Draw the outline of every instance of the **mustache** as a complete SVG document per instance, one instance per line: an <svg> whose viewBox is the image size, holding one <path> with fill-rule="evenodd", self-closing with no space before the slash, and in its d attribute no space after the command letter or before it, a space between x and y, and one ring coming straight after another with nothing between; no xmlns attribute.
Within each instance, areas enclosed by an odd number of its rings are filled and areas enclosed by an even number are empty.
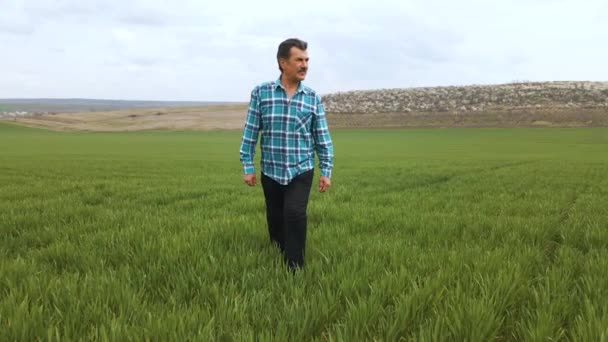
<svg viewBox="0 0 608 342"><path fill-rule="evenodd" d="M307 68L302 68L297 71L299 72L306 72L307 70Z"/></svg>

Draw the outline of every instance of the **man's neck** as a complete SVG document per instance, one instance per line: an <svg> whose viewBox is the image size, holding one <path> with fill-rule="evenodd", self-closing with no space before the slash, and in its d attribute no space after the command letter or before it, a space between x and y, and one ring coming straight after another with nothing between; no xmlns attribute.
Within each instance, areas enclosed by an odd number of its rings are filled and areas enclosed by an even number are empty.
<svg viewBox="0 0 608 342"><path fill-rule="evenodd" d="M289 94L293 94L297 89L299 85L299 81L293 82L295 81L286 79L284 75L281 75L281 82L283 86Z"/></svg>

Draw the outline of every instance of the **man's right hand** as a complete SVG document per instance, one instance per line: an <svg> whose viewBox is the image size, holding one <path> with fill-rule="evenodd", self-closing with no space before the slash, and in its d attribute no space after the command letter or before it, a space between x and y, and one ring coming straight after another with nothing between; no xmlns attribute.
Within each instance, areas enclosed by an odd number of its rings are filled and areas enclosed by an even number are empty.
<svg viewBox="0 0 608 342"><path fill-rule="evenodd" d="M244 182L250 186L255 186L256 184L256 174L247 174L243 176Z"/></svg>

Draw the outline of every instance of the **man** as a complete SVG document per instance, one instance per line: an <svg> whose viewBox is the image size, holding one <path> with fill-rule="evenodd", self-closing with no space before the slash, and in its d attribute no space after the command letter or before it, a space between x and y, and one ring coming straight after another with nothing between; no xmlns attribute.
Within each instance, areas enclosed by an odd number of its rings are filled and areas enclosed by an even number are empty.
<svg viewBox="0 0 608 342"><path fill-rule="evenodd" d="M279 248L287 265L293 270L304 267L304 259L307 225L307 207L314 171L314 151L319 159L320 176L318 190L323 193L331 186L330 180L333 163L333 146L327 125L324 109L320 96L312 89L302 84L308 69L307 42L293 38L284 41L278 46L277 61L281 74L277 80L260 84L253 89L244 127L240 150L240 160L244 169L244 182L250 186L255 186L257 182L253 159L258 138L261 132L261 181L265 198L267 222L270 240Z"/></svg>

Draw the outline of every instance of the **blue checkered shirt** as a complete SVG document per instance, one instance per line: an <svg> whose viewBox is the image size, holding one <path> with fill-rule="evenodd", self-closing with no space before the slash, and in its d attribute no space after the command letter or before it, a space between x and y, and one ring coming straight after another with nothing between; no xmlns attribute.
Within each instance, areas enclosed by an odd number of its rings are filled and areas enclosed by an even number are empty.
<svg viewBox="0 0 608 342"><path fill-rule="evenodd" d="M314 152L316 151L319 162L319 168L322 176L331 177L331 172L333 165L333 145L328 128L323 105L320 96L312 89L300 83L291 100L289 99L285 90L279 79L275 81L262 83L253 89L244 127L240 150L240 160L243 166L244 174L255 174L254 161L255 149L261 132L261 158L260 163L262 173L284 185L288 184L293 178L302 173L314 168Z"/></svg>

